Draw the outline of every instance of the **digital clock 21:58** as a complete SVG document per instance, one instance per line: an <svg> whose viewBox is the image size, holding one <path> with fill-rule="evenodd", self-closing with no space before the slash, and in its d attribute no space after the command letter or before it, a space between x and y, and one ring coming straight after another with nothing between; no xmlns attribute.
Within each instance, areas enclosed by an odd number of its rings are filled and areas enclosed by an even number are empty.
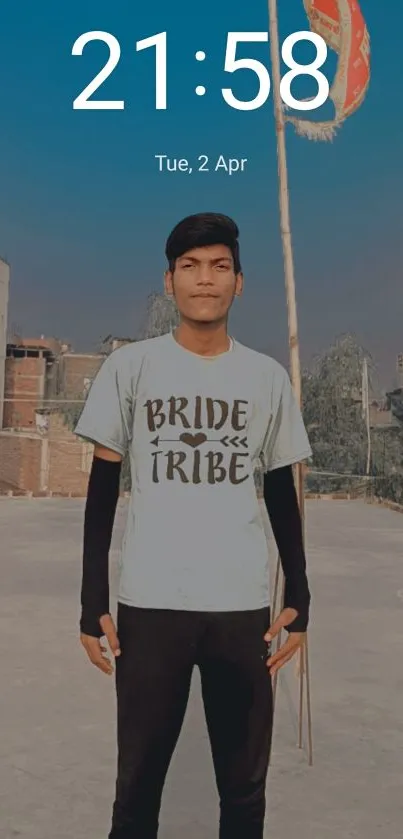
<svg viewBox="0 0 403 839"><path fill-rule="evenodd" d="M285 105L293 109L303 111L311 111L320 107L325 103L329 95L329 83L326 77L320 70L327 58L327 47L325 42L318 34L308 31L299 31L288 36L283 43L281 52L284 63L289 69L282 79L280 86L280 95ZM252 58L236 58L237 46L242 43L267 43L269 39L269 32L228 32L224 68L227 73L233 74L241 70L248 70L254 73L259 83L258 94L251 100L238 100L230 87L220 89L223 99L231 108L241 111L253 111L264 106L270 94L271 81L268 69L262 62ZM91 98L116 68L120 60L121 50L119 42L115 36L108 32L98 31L89 31L81 35L75 42L72 48L72 56L82 56L85 47L92 41L102 41L109 47L109 56L107 62L99 72L74 100L73 108L77 110L123 110L125 106L124 100L97 100ZM155 47L155 109L160 110L167 110L167 32L162 32L136 42L136 52ZM291 93L291 83L299 75L313 76L318 86L316 97L299 101ZM294 45L302 41L309 41L314 44L316 51L315 59L309 64L302 65L296 62L293 56ZM203 61L207 56L200 50L195 53L196 60ZM205 87L198 85L195 90L196 95L204 95L206 91Z"/></svg>

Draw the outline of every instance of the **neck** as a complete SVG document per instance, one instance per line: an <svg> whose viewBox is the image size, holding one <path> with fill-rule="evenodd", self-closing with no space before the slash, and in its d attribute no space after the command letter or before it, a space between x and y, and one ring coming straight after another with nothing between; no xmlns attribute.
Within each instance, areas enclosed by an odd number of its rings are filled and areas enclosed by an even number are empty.
<svg viewBox="0 0 403 839"><path fill-rule="evenodd" d="M213 323L209 324L203 323L198 323L182 320L174 334L175 339L181 346L190 351L199 355L212 356L227 352L229 348L229 338L227 330L227 322Z"/></svg>

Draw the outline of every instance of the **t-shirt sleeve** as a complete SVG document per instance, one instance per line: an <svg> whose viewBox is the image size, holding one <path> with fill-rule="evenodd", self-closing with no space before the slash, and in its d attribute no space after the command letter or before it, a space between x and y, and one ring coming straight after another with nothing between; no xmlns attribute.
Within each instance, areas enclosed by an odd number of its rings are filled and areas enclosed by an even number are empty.
<svg viewBox="0 0 403 839"><path fill-rule="evenodd" d="M124 457L126 453L131 436L133 404L129 378L122 364L118 362L119 350L115 350L103 363L92 384L83 410L74 432L78 436L88 441L112 450Z"/></svg>
<svg viewBox="0 0 403 839"><path fill-rule="evenodd" d="M312 452L300 409L296 400L288 374L284 368L279 367L276 385L273 389L273 412L269 423L261 457L264 471L270 471L282 467L295 464L312 457Z"/></svg>

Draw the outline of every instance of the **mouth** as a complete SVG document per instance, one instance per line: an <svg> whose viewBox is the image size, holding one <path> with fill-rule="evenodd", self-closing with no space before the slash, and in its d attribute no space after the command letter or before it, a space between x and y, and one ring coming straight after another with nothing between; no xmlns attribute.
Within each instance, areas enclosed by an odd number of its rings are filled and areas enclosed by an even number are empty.
<svg viewBox="0 0 403 839"><path fill-rule="evenodd" d="M192 295L193 298L198 299L218 299L218 295L212 294L205 294L202 293L198 294Z"/></svg>

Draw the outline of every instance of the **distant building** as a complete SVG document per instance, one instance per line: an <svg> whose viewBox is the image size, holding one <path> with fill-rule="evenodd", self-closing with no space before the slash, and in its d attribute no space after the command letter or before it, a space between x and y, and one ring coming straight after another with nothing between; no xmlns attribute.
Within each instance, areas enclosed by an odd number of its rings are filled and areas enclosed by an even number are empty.
<svg viewBox="0 0 403 839"><path fill-rule="evenodd" d="M369 410L370 425L371 429L387 430L399 428L401 424L393 412L390 405L386 401L382 404L373 403L370 407Z"/></svg>
<svg viewBox="0 0 403 839"><path fill-rule="evenodd" d="M397 357L397 372L398 384L398 388L403 388L403 353L400 353Z"/></svg>
<svg viewBox="0 0 403 839"><path fill-rule="evenodd" d="M53 339L42 339L21 339L16 343L7 345L4 428L0 432L0 492L31 492L36 495L51 493L64 495L70 494L82 497L86 494L93 453L93 446L78 439L70 429L64 412L66 407L75 409L78 403L83 404L94 377L107 357L107 353L73 353L67 345L62 345ZM117 347L112 341L110 350Z"/></svg>
<svg viewBox="0 0 403 839"><path fill-rule="evenodd" d="M62 415L57 410L38 410L35 428L29 431L0 430L0 452L1 474L0 492L31 492L36 495L52 493L63 495L70 494L81 497L86 495L93 454L93 445L81 441L69 430Z"/></svg>
<svg viewBox="0 0 403 839"><path fill-rule="evenodd" d="M106 354L96 353L86 353L64 352L59 355L56 361L57 369L56 377L57 385L56 389L57 395L67 401L82 400L86 398L89 389L93 380L106 358Z"/></svg>
<svg viewBox="0 0 403 839"><path fill-rule="evenodd" d="M96 353L76 353L69 347L63 345L56 361L57 367L56 379L57 383L56 394L67 401L85 400L93 380L108 355L120 347L133 342L132 338L123 338L110 335L102 342L101 351Z"/></svg>
<svg viewBox="0 0 403 839"><path fill-rule="evenodd" d="M102 341L102 351L105 351L106 354L109 354L122 346L127 344L134 343L136 339L125 337L126 338L109 335Z"/></svg>
<svg viewBox="0 0 403 839"><path fill-rule="evenodd" d="M43 407L45 400L50 398L55 392L54 374L54 366L60 346L54 338L47 339L42 336L41 338L25 339L16 339L16 343L7 344L6 349L4 395L3 428L24 429L35 429L35 411Z"/></svg>
<svg viewBox="0 0 403 839"><path fill-rule="evenodd" d="M391 413L398 422L401 428L403 421L403 387L400 387L386 394L386 404Z"/></svg>
<svg viewBox="0 0 403 839"><path fill-rule="evenodd" d="M3 486L16 491L30 491L36 494L50 492L65 494L85 495L92 456L93 447L78 440L66 424L64 411L66 407L75 409L84 403L91 383L106 357L106 353L73 353L70 346L55 339L42 336L34 339L17 338L6 346L3 428L0 432L0 457L1 471L0 478Z"/></svg>
<svg viewBox="0 0 403 839"><path fill-rule="evenodd" d="M126 338L121 338L117 337L111 339L111 351L113 351L127 344L135 342L134 341L134 339Z"/></svg>
<svg viewBox="0 0 403 839"><path fill-rule="evenodd" d="M56 339L42 336L38 338L17 338L6 346L4 397L3 429L30 430L36 428L36 411L49 407L54 407L58 403L83 403L93 380L105 359L107 353L74 353L68 344L61 343Z"/></svg>

